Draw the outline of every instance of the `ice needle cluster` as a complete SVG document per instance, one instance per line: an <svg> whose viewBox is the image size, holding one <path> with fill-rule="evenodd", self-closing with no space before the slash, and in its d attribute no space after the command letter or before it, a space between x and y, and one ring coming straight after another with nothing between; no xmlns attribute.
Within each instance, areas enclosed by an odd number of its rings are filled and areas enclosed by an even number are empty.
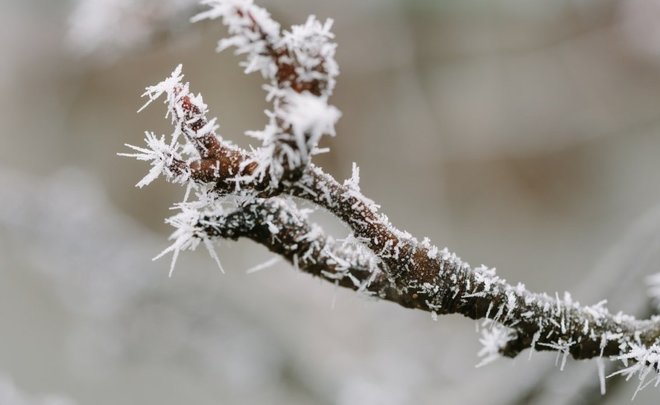
<svg viewBox="0 0 660 405"><path fill-rule="evenodd" d="M271 183L276 187L281 180L286 180L286 173L292 174L293 179L300 175L295 170L309 164L312 155L319 152L317 145L322 135L335 135L334 125L341 115L338 109L328 104L328 97L332 94L339 71L335 58L336 45L333 41L334 36L331 31L332 23L330 19L322 23L313 16L309 17L305 24L292 26L290 30L282 31L279 24L272 19L266 10L253 4L251 0L210 0L202 2L211 8L197 16L192 21L221 18L231 36L218 42L218 51L234 47L237 54L246 56L242 65L247 73L260 72L266 82L267 100L272 103L272 110L265 112L270 120L263 130L246 132L251 136L261 140L263 146L255 152L254 161L260 164L254 175L259 178L269 175Z"/></svg>
<svg viewBox="0 0 660 405"><path fill-rule="evenodd" d="M205 1L210 9L195 17L193 21L221 18L229 30L230 37L220 41L218 51L235 46L237 54L245 54L245 73L259 71L266 80L267 100L272 102L272 111L266 111L270 121L264 130L247 132L262 141L262 146L248 153L237 149L220 137L216 118L207 118L208 108L201 95L192 93L188 82L183 81L182 65L177 66L168 78L155 85L147 87L143 96L149 99L139 111L161 97L166 105L166 117L171 120L173 131L168 139L146 131L145 146L126 145L134 152L119 154L150 163L151 168L147 175L137 183L138 188L148 185L162 175L169 181L187 186L186 199L173 207L180 212L166 221L176 229L171 238L174 242L156 258L172 252L172 271L180 250L194 250L201 242L222 269L220 262L212 246L208 230L220 227L217 219L254 200L258 194L242 185L258 181L273 189L279 188L281 182L295 180L309 164L312 155L319 152L317 146L322 136L335 134L334 126L341 113L327 102L333 90L338 69L334 57L336 45L332 42L331 19L322 24L312 16L303 24L283 32L265 9L256 6L250 1L233 0L229 1ZM222 193L214 185L215 179L222 176L230 187ZM235 167L228 167L224 161L233 154L241 156ZM269 229L275 234L279 227L272 225Z"/></svg>

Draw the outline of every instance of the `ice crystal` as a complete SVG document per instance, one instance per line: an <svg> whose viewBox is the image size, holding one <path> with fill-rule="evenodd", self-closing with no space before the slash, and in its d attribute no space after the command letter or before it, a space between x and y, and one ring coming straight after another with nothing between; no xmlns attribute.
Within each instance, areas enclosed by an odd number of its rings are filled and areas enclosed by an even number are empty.
<svg viewBox="0 0 660 405"><path fill-rule="evenodd" d="M601 395L605 395L606 391L605 365L602 357L597 357L596 360L599 383L600 391Z"/></svg>
<svg viewBox="0 0 660 405"><path fill-rule="evenodd" d="M275 256L262 263L256 265L246 270L246 274L250 274L258 272L271 267L281 261L281 257Z"/></svg>
<svg viewBox="0 0 660 405"><path fill-rule="evenodd" d="M340 116L339 110L327 104L327 98L332 93L339 70L334 58L336 45L332 40L334 36L331 32L332 20L328 20L323 24L311 15L305 24L292 26L290 30L282 31L266 10L253 4L252 0L210 0L204 2L210 9L194 17L193 21L221 18L231 37L220 40L218 48L219 52L232 46L236 48L236 53L247 57L242 64L246 73L259 71L266 80L267 100L273 103L272 111L266 111L269 121L263 130L245 132L250 136L260 139L262 144L250 161L259 164L251 178L244 180L269 178L271 185L277 188L284 173L307 165L312 155L319 152L317 145L322 135L334 135L334 125Z"/></svg>
<svg viewBox="0 0 660 405"><path fill-rule="evenodd" d="M135 153L118 153L119 156L132 157L138 160L150 162L151 168L147 175L140 180L135 186L141 188L156 180L162 173L170 181L180 183L185 183L189 175L188 171L183 167L179 167L175 165L175 161L181 161L182 158L179 152L180 147L177 143L167 144L163 135L159 139L153 132L145 132L145 140L147 147L140 147L128 144L124 145L137 152Z"/></svg>
<svg viewBox="0 0 660 405"><path fill-rule="evenodd" d="M328 19L323 24L312 15L308 17L305 24L292 26L290 31L285 31L282 40L283 47L288 50L294 62L299 80L306 82L318 81L324 84L324 96L330 95L335 87L335 79L339 72L338 66L335 60L336 43L332 42L334 35L330 30L333 24L333 19Z"/></svg>
<svg viewBox="0 0 660 405"><path fill-rule="evenodd" d="M482 345L481 349L477 355L483 359L475 367L482 367L496 360L501 357L501 350L505 347L507 343L515 337L515 333L510 329L504 326L486 320L482 326L481 337L479 341Z"/></svg>
<svg viewBox="0 0 660 405"><path fill-rule="evenodd" d="M207 229L223 225L214 219L220 217L229 210L225 207L226 201L222 199L214 192L201 186L196 194L197 199L190 202L177 203L174 208L181 211L165 221L176 229L168 239L173 240L172 244L152 259L157 260L168 253L172 253L172 260L169 274L172 275L179 253L185 250L195 250L201 242L224 274L224 269L212 244L212 237Z"/></svg>
<svg viewBox="0 0 660 405"><path fill-rule="evenodd" d="M570 355L570 347L576 343L573 341L567 341L560 337L556 342L548 343L539 343L539 345L545 346L557 351L557 356L555 362L556 366L559 362L560 357L561 359L560 368L563 372L569 353Z"/></svg>
<svg viewBox="0 0 660 405"><path fill-rule="evenodd" d="M155 85L146 87L145 91L142 96L150 99L137 111L140 112L165 93L168 98L164 101L169 104L166 117L170 114L175 102L183 96L183 93L174 94L177 89L181 86L181 82L184 76L182 73L182 64L179 64L170 75L169 77Z"/></svg>
<svg viewBox="0 0 660 405"><path fill-rule="evenodd" d="M260 72L264 78L273 79L277 71L277 67L269 52L280 40L280 25L271 18L269 13L263 8L254 5L252 0L206 0L201 3L209 6L209 9L193 17L192 21L196 22L206 19L216 19L221 18L224 25L226 25L231 36L219 41L217 50L221 51L230 47L236 47L236 54L246 55L246 60L241 64L245 69L245 73Z"/></svg>
<svg viewBox="0 0 660 405"><path fill-rule="evenodd" d="M334 125L341 115L338 109L333 106L328 105L324 99L313 95L307 92L301 93L296 93L292 91L288 91L285 97L284 105L276 112L276 116L289 126L293 134L296 145L296 152L300 155L295 158L306 162L309 158L313 149L318 143L322 135L335 135ZM289 155L289 159L294 157Z"/></svg>
<svg viewBox="0 0 660 405"><path fill-rule="evenodd" d="M639 382L632 399L643 389L652 383L656 386L660 385L660 375L657 370L660 370L660 346L656 343L649 347L644 346L636 343L629 343L629 350L625 353L614 358L622 361L626 367L611 374L608 377L620 374L629 380L636 376ZM631 361L633 363L628 365Z"/></svg>

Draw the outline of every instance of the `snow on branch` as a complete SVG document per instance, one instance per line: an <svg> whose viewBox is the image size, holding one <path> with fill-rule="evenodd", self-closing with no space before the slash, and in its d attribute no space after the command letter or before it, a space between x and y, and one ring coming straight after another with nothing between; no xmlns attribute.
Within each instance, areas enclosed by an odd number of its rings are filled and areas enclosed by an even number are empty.
<svg viewBox="0 0 660 405"><path fill-rule="evenodd" d="M263 141L261 147L250 151L241 150L216 134L216 120L207 118L208 110L200 95L191 93L179 67L161 83L147 88L148 104L163 95L174 130L168 143L150 134L146 148L130 147L139 152L126 155L151 162L152 170L138 185L147 184L163 173L168 181L188 184L184 202L174 206L180 212L166 221L176 228L172 236L174 242L164 253L173 252L174 261L181 250L192 249L203 243L219 264L211 243L217 239L249 238L282 256L299 269L339 285L407 307L428 311L434 316L457 313L473 319L486 319L480 355L483 365L501 356L514 357L525 349L557 351L563 369L568 355L576 359L605 358L624 361L625 366L619 374L640 376L642 388L652 372L657 383L660 318L641 320L621 313L611 314L603 301L593 305L582 305L567 294L530 293L522 284L509 284L486 265L473 267L446 248L440 249L425 238L420 240L392 225L376 204L361 193L359 185L359 169L354 165L352 178L341 183L310 162L322 135L334 135L334 125L341 113L327 103L338 71L334 58L335 46L332 42L331 21L322 24L312 16L302 25L283 32L267 12L249 0L210 0L205 2L210 8L194 20L221 18L229 30L230 38L220 42L220 50L232 45L245 57L246 72L259 71L266 80L267 99L273 103L266 129L247 133ZM318 226L309 222L305 214L292 202L291 197L303 199L326 209L348 225L353 233L349 242L334 241Z"/></svg>

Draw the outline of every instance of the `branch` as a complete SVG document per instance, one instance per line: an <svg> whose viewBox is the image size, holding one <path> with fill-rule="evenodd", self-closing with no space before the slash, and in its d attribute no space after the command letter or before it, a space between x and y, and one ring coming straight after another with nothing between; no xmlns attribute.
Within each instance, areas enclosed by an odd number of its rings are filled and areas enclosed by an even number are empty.
<svg viewBox="0 0 660 405"><path fill-rule="evenodd" d="M267 99L273 102L269 126L255 134L264 142L260 148L247 152L222 139L216 132L215 119L207 119L207 107L200 96L190 92L188 83L183 83L180 65L164 82L147 88L148 104L163 94L175 129L170 144L147 133L147 148L131 147L138 152L127 155L151 162L152 170L137 186L147 184L162 173L170 181L188 185L185 201L176 206L181 212L168 220L176 229L172 236L175 242L162 253L173 252L173 264L180 250L193 249L202 241L217 260L211 244L214 239L247 237L284 257L300 269L339 285L411 308L432 312L433 316L456 313L474 319L489 320L481 338L483 364L502 356L514 357L524 349L553 350L580 359L608 356L633 363L616 373L640 376L640 388L650 373L655 375L660 363L660 317L642 321L623 314L612 315L602 303L583 307L566 292L563 297L532 293L521 284L511 285L486 266L473 267L446 249L439 249L426 238L421 241L393 226L375 203L360 193L359 169L354 165L352 178L341 183L310 162L321 134L332 134L340 112L327 104L337 72L329 23L322 25L312 17L306 23L283 33L266 11L245 0L210 0L211 9L197 18L222 18L233 37L220 42L220 49L236 45L238 53L247 55L246 72L259 71L269 82ZM335 241L307 219L290 198L304 199L328 210L348 225L354 234L348 243ZM195 191L196 200L188 201L191 189ZM177 142L181 134L187 140L183 146Z"/></svg>
<svg viewBox="0 0 660 405"><path fill-rule="evenodd" d="M267 100L273 102L273 110L268 112L269 123L263 131L249 131L249 135L261 140L263 144L253 162L260 162L253 175L261 179L268 174L273 187L277 187L280 182L290 183L299 179L304 169L310 162L311 156L317 152L316 147L323 134L334 135L334 124L341 114L336 108L327 104L327 100L334 90L335 79L339 72L334 56L336 45L331 41L334 37L330 30L333 21L329 19L323 25L312 15L304 25L293 26L290 31L282 31L279 24L273 20L265 9L255 6L252 1L238 0L205 0L204 4L211 6L209 10L194 17L193 21L222 18L223 23L228 27L231 37L218 42L218 51L234 46L237 54L246 54L246 61L242 63L246 73L259 71L268 83L263 87L268 91Z"/></svg>
<svg viewBox="0 0 660 405"><path fill-rule="evenodd" d="M235 240L241 237L248 238L266 247L272 252L282 256L299 269L341 286L361 292L374 291L375 288L386 291L395 287L384 275L378 258L354 239L349 238L343 241L337 241L324 233L318 225L309 223L304 214L290 201L278 197L268 199L257 199L243 204L227 214L218 216L207 216L200 219L195 225L202 233L216 237Z"/></svg>

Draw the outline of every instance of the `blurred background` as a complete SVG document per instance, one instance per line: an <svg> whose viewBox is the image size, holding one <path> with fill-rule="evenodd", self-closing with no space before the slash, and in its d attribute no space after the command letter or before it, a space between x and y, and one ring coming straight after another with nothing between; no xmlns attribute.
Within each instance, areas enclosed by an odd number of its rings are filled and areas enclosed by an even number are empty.
<svg viewBox="0 0 660 405"><path fill-rule="evenodd" d="M261 77L244 75L232 53L214 54L215 42L226 33L220 22L188 23L199 9L194 0L84 0L72 1L2 0L0 48L1 129L0 138L0 404L351 404L616 404L629 401L637 383L608 378L606 396L600 396L595 361L571 362L560 372L554 353L535 353L477 368L478 335L473 321L454 315L431 321L429 314L369 300L297 272L284 262L250 275L246 270L272 257L265 249L248 241L221 242L218 250L228 274L222 275L203 251L184 254L170 279L168 260L149 260L167 246L169 206L183 197L183 189L158 181L142 191L132 187L148 170L145 164L116 156L125 143L141 144L144 130L170 134L163 106L156 103L138 116L143 88L162 80L180 62L193 90L201 91L225 138L247 147L245 130L262 128L266 121ZM352 161L360 164L362 192L379 203L396 226L452 250L471 263L497 267L500 276L552 294L566 290L585 305L608 299L611 312L622 310L645 318L652 310L643 280L659 268L660 222L660 0L417 0L321 1L268 0L261 2L283 26L304 22L308 14L334 18L341 73L332 103L343 111L336 137L324 141L332 150L316 162L339 179L349 177ZM315 217L333 236L344 237L349 230L321 211ZM658 389L650 388L637 395L636 404L657 404Z"/></svg>

